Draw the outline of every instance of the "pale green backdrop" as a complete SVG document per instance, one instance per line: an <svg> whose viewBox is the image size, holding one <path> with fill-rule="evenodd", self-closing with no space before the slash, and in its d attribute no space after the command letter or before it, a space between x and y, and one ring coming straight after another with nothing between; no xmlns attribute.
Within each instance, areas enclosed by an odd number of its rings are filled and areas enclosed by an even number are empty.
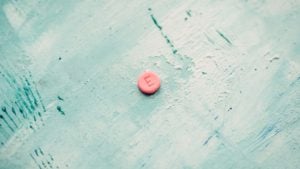
<svg viewBox="0 0 300 169"><path fill-rule="evenodd" d="M0 0L0 169L163 169L300 169L300 0L159 0L155 1L125 0L100 1L94 0ZM143 96L136 87L137 78L145 70L153 70L161 77L162 85L158 93L151 96Z"/></svg>

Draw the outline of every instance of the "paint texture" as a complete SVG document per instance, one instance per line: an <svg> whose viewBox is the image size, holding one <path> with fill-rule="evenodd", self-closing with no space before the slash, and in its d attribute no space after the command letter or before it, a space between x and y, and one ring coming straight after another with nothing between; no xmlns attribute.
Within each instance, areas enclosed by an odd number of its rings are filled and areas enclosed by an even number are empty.
<svg viewBox="0 0 300 169"><path fill-rule="evenodd" d="M227 1L211 0L130 1L103 1L87 0L61 1L39 0L0 0L0 169L143 169L299 169L300 160L300 0L267 0L263 1L231 0ZM162 84L160 90L155 95L147 96L140 93L136 85L138 76L145 70L152 70L160 76Z"/></svg>

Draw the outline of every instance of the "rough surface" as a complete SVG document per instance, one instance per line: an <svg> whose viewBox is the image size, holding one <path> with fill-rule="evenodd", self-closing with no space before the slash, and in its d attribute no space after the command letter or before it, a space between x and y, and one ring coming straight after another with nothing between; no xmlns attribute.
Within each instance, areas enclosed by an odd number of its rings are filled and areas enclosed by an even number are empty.
<svg viewBox="0 0 300 169"><path fill-rule="evenodd" d="M146 1L136 0L126 1L118 0L104 1L86 0L62 1L40 0L0 0L0 8L0 169L140 169L299 169L300 162L300 0L239 0L220 1L216 0L193 0ZM159 73L162 83L160 91L153 96L144 96L137 90L136 83L138 75L146 69Z"/></svg>

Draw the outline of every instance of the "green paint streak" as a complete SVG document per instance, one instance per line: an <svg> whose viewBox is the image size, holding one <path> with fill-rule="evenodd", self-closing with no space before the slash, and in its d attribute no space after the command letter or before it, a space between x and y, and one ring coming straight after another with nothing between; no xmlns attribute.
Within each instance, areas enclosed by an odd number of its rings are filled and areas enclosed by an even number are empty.
<svg viewBox="0 0 300 169"><path fill-rule="evenodd" d="M151 15L150 15L152 20L156 26L159 30L162 30L162 28L159 24L156 19L153 15L152 13Z"/></svg>
<svg viewBox="0 0 300 169"><path fill-rule="evenodd" d="M232 43L224 34L217 30L217 32L228 44L232 45Z"/></svg>
<svg viewBox="0 0 300 169"><path fill-rule="evenodd" d="M19 111L25 120L26 118L27 120L27 114L24 113L23 106L19 105L20 104L16 101L15 103L19 110Z"/></svg>
<svg viewBox="0 0 300 169"><path fill-rule="evenodd" d="M46 112L46 108L45 107L41 96L38 90L37 89L35 82L32 80L33 84L35 91L39 99L42 106L44 112ZM30 71L29 74L29 75L31 79L32 79L32 75Z"/></svg>
<svg viewBox="0 0 300 169"><path fill-rule="evenodd" d="M173 44L170 39L166 34L165 36L163 32L160 32L164 35L163 36L165 39L167 43L170 47L172 49L172 53L175 54L177 53L177 50Z"/></svg>
<svg viewBox="0 0 300 169"><path fill-rule="evenodd" d="M57 110L63 115L65 115L65 112L62 110L61 106L57 106Z"/></svg>
<svg viewBox="0 0 300 169"><path fill-rule="evenodd" d="M57 97L58 99L62 101L64 101L64 99L62 97L58 96Z"/></svg>
<svg viewBox="0 0 300 169"><path fill-rule="evenodd" d="M19 88L21 88L14 77L7 72L5 73L7 74L1 73L2 76L7 82L10 86L11 87L16 91L16 97L17 101L22 103L22 105L24 105L27 111L31 114L32 112L31 110L24 99L21 94L22 92L23 91ZM2 69L4 70L3 67Z"/></svg>
<svg viewBox="0 0 300 169"><path fill-rule="evenodd" d="M30 108L34 111L36 107L34 105L34 101L32 101L29 94L30 94L30 88L26 87L23 87L23 88L26 98L30 105Z"/></svg>
<svg viewBox="0 0 300 169"><path fill-rule="evenodd" d="M15 131L10 125L6 119L5 119L3 115L0 115L0 120L1 118L4 122L12 132L16 132Z"/></svg>
<svg viewBox="0 0 300 169"><path fill-rule="evenodd" d="M176 54L178 51L175 47L174 45L168 36L163 32L162 28L152 13L150 16L153 22L160 31L162 35L166 41L166 42L169 46L171 49L173 54ZM150 10L148 11L151 11L151 7Z"/></svg>
<svg viewBox="0 0 300 169"><path fill-rule="evenodd" d="M193 16L191 14L191 10L187 10L189 11L186 11L186 12L189 17Z"/></svg>
<svg viewBox="0 0 300 169"><path fill-rule="evenodd" d="M10 120L14 125L17 129L18 127L16 123L13 119L8 113L6 107L2 107L2 110L5 114Z"/></svg>
<svg viewBox="0 0 300 169"><path fill-rule="evenodd" d="M33 97L35 106L38 106L38 102L34 94L31 89L31 85L27 78L25 76L24 78L26 83L29 88L29 91L32 96Z"/></svg>
<svg viewBox="0 0 300 169"><path fill-rule="evenodd" d="M29 119L28 116L30 113L35 121L35 118L34 111L36 107L35 107L33 102L31 98L30 97L30 93L32 93L31 89L25 85L23 79L20 80L22 80L21 83L26 86L24 87L23 87L19 84L18 83L15 77L13 76L2 67L2 65L1 64L2 69L7 72L5 72L1 73L2 77L5 78L6 82L16 91L15 96L15 97L17 101L15 102L19 108L20 111L24 118ZM26 116L24 111L24 110L26 111Z"/></svg>

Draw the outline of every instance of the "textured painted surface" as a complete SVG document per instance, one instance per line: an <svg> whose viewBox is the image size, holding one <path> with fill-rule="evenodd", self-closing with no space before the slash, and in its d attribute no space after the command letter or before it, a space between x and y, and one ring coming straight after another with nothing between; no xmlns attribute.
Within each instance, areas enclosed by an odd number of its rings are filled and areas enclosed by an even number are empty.
<svg viewBox="0 0 300 169"><path fill-rule="evenodd" d="M176 0L151 2L138 0L126 1L110 1L76 0L72 1L28 0L0 0L0 8L0 135L0 169L48 169L52 168L91 169L218 169L298 169L300 165L300 0L230 1L205 0L183 1ZM155 95L148 97L141 94L136 87L137 76L146 68L158 73L162 81L161 89Z"/></svg>

